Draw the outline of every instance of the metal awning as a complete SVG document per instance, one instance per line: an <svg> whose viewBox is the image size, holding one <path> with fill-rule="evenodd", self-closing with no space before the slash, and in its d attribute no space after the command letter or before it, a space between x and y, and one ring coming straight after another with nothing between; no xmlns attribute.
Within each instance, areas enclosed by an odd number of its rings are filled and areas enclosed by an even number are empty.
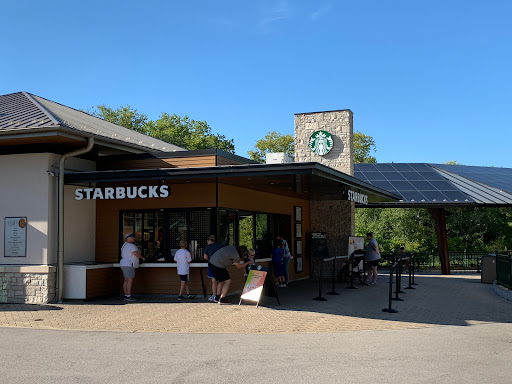
<svg viewBox="0 0 512 384"><path fill-rule="evenodd" d="M325 200L345 199L348 190L367 195L369 202L388 202L400 200L401 196L372 185L347 174L315 162L307 162L303 163L261 164L228 165L224 166L184 168L171 168L127 170L112 170L102 171L65 173L65 184L82 184L99 183L106 185L135 184L148 181L152 181L180 183L201 183L217 181L223 183L273 193L301 198Z"/></svg>

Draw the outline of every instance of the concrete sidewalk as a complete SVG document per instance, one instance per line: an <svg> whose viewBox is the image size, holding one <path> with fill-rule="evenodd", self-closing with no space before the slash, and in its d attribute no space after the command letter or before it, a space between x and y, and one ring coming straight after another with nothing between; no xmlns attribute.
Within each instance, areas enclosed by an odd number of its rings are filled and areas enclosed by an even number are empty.
<svg viewBox="0 0 512 384"><path fill-rule="evenodd" d="M134 332L209 333L262 333L273 334L342 332L356 330L377 330L434 327L446 325L463 325L483 323L508 323L512 321L512 303L495 294L491 285L480 283L480 274L458 274L447 276L432 274L416 275L416 290L404 290L407 280L403 277L403 302L393 301L393 307L399 313L390 314L381 311L388 306L388 276L383 274L376 286L357 286L357 290L346 289L347 283L336 283L337 296L323 294L327 301L316 301L311 298L318 296L318 281L306 280L291 283L287 288L277 288L280 296L281 306L273 297L264 297L258 309L254 304L237 305L239 296L230 298L236 305L220 305L212 303L201 297L179 303L176 296L138 296L137 302L127 304L118 297L84 302L66 302L62 304L39 305L17 304L0 304L0 327L18 327L22 328ZM331 289L330 283L324 282L323 293Z"/></svg>

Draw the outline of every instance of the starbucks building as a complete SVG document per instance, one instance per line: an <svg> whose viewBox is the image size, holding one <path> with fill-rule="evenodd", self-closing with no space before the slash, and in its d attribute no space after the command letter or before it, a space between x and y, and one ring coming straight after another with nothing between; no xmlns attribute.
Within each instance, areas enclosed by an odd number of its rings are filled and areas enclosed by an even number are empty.
<svg viewBox="0 0 512 384"><path fill-rule="evenodd" d="M255 249L258 262L265 265L269 260L271 239L278 233L288 241L293 258L289 266L290 280L310 278L312 261L309 236L313 232L326 232L329 255L346 255L355 230L354 213L355 205L376 201L397 201L400 197L355 178L353 160L353 116L350 110L295 114L295 158L291 161L281 154L269 154L266 165L216 149L190 151L132 131L35 95L21 92L0 97L0 176L8 181L2 189L1 249L3 253L0 259L0 302L46 303L69 299L85 299L121 293L122 276L119 269L120 249L125 234L132 232L136 235L135 243L146 260L137 271L133 292L148 294L178 294L179 280L173 258L181 240L187 240L193 259L191 266L191 290L202 296L210 294L211 286L207 280L203 253L207 237L214 233L218 240ZM243 273L233 267L231 291L240 291L243 284Z"/></svg>

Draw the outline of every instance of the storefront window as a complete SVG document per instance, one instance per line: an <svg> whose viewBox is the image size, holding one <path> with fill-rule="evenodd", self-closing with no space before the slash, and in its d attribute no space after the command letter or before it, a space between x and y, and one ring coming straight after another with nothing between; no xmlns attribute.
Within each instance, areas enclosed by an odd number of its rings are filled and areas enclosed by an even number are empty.
<svg viewBox="0 0 512 384"><path fill-rule="evenodd" d="M186 212L181 212L169 212L169 226L168 230L169 238L168 242L169 246L170 254L173 258L176 252L176 251L180 249L179 244L182 239L188 241L187 230L187 217ZM172 261L171 259L167 261Z"/></svg>
<svg viewBox="0 0 512 384"><path fill-rule="evenodd" d="M256 226L255 224L256 252L256 258L265 258L269 257L271 250L271 236L269 230L269 214L261 214L259 213L255 215Z"/></svg>
<svg viewBox="0 0 512 384"><path fill-rule="evenodd" d="M254 229L253 227L254 223L253 214L248 212L239 212L239 245L244 245L249 249L254 248Z"/></svg>
<svg viewBox="0 0 512 384"><path fill-rule="evenodd" d="M173 256L178 249L180 240L186 240L189 244L189 250L192 254L193 260L203 261L204 250L208 236L212 233L210 213L210 210L193 210L179 211L163 210L156 211L121 212L122 228L121 241L124 241L124 235L128 233L133 233L136 235L135 242L141 254L146 260L146 262L158 262L162 261L173 262Z"/></svg>
<svg viewBox="0 0 512 384"><path fill-rule="evenodd" d="M147 212L124 212L122 215L122 236L131 233L135 233L135 245L138 247L141 254L147 261L154 262L162 258L163 221L163 212L153 211L149 211Z"/></svg>
<svg viewBox="0 0 512 384"><path fill-rule="evenodd" d="M232 245L236 245L235 225L236 211L221 209L219 212L220 237L217 241L222 242L228 239L228 243Z"/></svg>

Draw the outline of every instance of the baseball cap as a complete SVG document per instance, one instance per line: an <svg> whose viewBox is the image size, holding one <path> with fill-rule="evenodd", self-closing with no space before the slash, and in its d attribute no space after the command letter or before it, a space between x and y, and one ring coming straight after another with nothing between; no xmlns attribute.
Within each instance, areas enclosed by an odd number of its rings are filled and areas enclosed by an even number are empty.
<svg viewBox="0 0 512 384"><path fill-rule="evenodd" d="M124 238L127 239L130 237L134 237L134 238L136 237L134 233L129 233L127 234L126 234Z"/></svg>

